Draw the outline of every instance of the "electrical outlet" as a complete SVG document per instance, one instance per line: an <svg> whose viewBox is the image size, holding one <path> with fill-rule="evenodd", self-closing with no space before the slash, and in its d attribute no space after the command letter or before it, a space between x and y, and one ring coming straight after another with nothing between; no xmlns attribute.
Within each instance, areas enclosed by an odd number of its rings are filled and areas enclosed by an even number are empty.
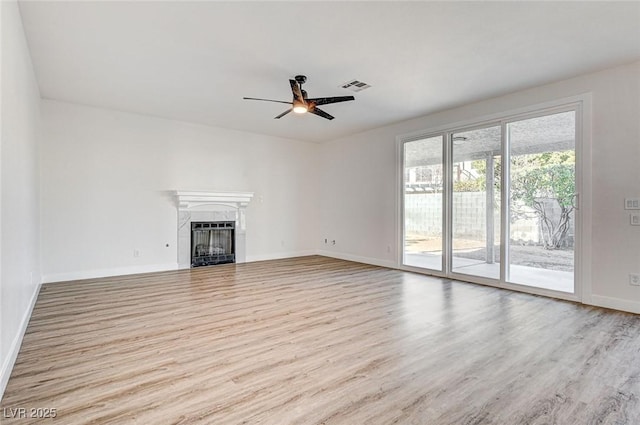
<svg viewBox="0 0 640 425"><path fill-rule="evenodd" d="M134 249L133 253L133 257L137 258L140 257L140 250L138 249Z"/></svg>
<svg viewBox="0 0 640 425"><path fill-rule="evenodd" d="M630 214L630 221L631 225L636 226L640 226L640 213L632 213L634 214Z"/></svg>
<svg viewBox="0 0 640 425"><path fill-rule="evenodd" d="M332 240L332 245L336 245L336 240Z"/></svg>
<svg viewBox="0 0 640 425"><path fill-rule="evenodd" d="M629 276L629 284L635 286L640 286L640 273L630 273Z"/></svg>

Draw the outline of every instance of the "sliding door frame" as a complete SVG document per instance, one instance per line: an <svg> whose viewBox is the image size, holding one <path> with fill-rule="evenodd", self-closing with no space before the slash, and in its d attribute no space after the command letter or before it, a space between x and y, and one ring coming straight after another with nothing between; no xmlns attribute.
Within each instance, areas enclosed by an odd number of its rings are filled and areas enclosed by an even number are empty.
<svg viewBox="0 0 640 425"><path fill-rule="evenodd" d="M478 124L458 127L447 132L447 155L446 159L448 167L450 167L449 172L446 177L448 181L448 187L446 193L448 208L445 228L447 229L446 238L450 245L446 257L448 277L458 280L467 281L494 286L499 286L502 279L503 268L500 264L500 278L496 279L480 276L454 272L453 268L453 175L452 171L453 163L453 134L466 132L485 128L501 126L501 121L497 120L485 121ZM501 228L501 238L503 233ZM502 258L502 249L501 251L501 260Z"/></svg>
<svg viewBox="0 0 640 425"><path fill-rule="evenodd" d="M502 121L501 128L503 167L502 165L502 199L506 200L505 207L501 209L502 230L501 237L501 285L506 288L516 290L522 290L522 288L534 288L546 295L577 301L581 301L580 271L582 267L581 254L580 250L582 239L581 231L582 211L580 204L580 195L583 186L579 178L579 170L583 168L578 153L578 148L581 144L580 133L581 122L580 117L582 115L581 104L576 102L559 106L516 115ZM508 125L512 123L571 111L575 111L575 140L574 149L576 156L575 171L574 175L577 203L574 213L574 265L573 269L574 279L574 293L569 293L532 287L524 284L509 282L510 261L509 257L510 247L511 224L509 218L510 211L511 157L511 143Z"/></svg>
<svg viewBox="0 0 640 425"><path fill-rule="evenodd" d="M442 137L443 179L442 208L443 214L446 214L446 208L448 208L446 197L446 184L447 176L449 171L446 164L446 155L447 137L445 133L441 132L434 132L426 133L421 132L411 135L407 135L401 138L396 138L397 164L398 176L400 184L395 187L400 187L396 201L397 206L398 228L398 233L400 240L396 250L398 254L397 262L398 268L405 270L442 277L447 276L445 248L447 244L444 230L446 225L446 221L443 215L442 225L443 229L442 242L442 253L441 270L427 269L404 264L405 251L404 246L406 234L405 221L405 200L404 147L405 143L436 137Z"/></svg>
<svg viewBox="0 0 640 425"><path fill-rule="evenodd" d="M397 246L397 268L404 270L540 295L580 302L591 303L591 226L591 93L579 95L524 107L471 120L450 123L426 130L398 136L396 140L398 187L396 203L397 207L397 224L399 239ZM575 111L575 147L576 163L575 167L576 203L574 230L575 237L574 248L574 293L566 293L507 282L509 223L508 213L509 203L509 166L510 161L507 125L511 122L564 112ZM502 159L500 253L500 279L493 279L452 272L452 198L453 194L452 157L452 135L459 132L498 125L501 127ZM443 214L442 271L439 271L404 265L405 236L404 209L404 144L408 142L441 135L443 139L443 185L442 208Z"/></svg>

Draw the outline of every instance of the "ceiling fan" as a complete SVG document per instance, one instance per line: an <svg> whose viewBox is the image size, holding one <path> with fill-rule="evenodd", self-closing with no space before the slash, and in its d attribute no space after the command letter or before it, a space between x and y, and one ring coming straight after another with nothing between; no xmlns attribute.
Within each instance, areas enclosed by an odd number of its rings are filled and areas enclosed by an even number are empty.
<svg viewBox="0 0 640 425"><path fill-rule="evenodd" d="M274 118L278 120L292 111L300 114L308 112L329 120L334 120L333 116L318 108L317 106L335 103L355 100L354 96L342 96L315 98L308 99L306 91L302 89L302 85L306 82L307 78L303 75L298 75L289 80L293 96L293 100L291 102L267 99L244 97L245 100L254 100L290 104L292 107Z"/></svg>

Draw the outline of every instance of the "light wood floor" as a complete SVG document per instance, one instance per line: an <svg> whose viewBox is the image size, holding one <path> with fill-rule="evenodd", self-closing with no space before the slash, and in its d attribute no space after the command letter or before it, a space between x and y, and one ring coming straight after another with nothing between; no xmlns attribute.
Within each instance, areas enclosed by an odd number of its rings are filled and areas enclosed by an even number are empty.
<svg viewBox="0 0 640 425"><path fill-rule="evenodd" d="M56 408L56 420L3 419L2 423L117 424L426 424L640 424L640 316L578 305L572 303L321 257L300 258L163 273L44 285L42 289L2 402L5 414L9 408Z"/></svg>

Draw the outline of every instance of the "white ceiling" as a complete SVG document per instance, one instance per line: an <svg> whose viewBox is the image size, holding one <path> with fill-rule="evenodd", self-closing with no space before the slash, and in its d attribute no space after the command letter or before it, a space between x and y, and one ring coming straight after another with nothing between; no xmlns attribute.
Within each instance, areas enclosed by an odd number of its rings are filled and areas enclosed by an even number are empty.
<svg viewBox="0 0 640 425"><path fill-rule="evenodd" d="M640 59L640 2L307 2L82 2L20 1L20 8L42 97L300 140L321 142L471 102ZM355 95L356 101L324 106L324 110L336 117L332 122L312 115L291 114L279 120L272 119L288 107L283 104L242 100L243 96L290 100L289 77L306 73L309 97ZM372 88L355 94L338 86L353 78L372 84Z"/></svg>

